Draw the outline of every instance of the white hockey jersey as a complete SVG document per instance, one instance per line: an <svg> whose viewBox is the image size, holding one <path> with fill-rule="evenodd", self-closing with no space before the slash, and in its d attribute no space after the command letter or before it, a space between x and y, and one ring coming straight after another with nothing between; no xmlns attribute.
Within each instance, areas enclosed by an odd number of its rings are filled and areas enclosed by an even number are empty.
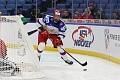
<svg viewBox="0 0 120 80"><path fill-rule="evenodd" d="M58 21L58 23L55 23L53 20L53 16L47 15L44 16L44 17L37 20L37 26L40 27L42 25L46 26L44 27L49 33L50 34L58 34L58 37L64 38L65 37L65 33L67 29L64 22L61 20Z"/></svg>

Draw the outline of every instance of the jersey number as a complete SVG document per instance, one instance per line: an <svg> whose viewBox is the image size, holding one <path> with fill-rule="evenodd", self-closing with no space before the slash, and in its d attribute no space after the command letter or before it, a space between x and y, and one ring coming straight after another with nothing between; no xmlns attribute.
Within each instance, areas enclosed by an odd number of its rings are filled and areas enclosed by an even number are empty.
<svg viewBox="0 0 120 80"><path fill-rule="evenodd" d="M46 23L49 23L49 17L47 15L45 18Z"/></svg>

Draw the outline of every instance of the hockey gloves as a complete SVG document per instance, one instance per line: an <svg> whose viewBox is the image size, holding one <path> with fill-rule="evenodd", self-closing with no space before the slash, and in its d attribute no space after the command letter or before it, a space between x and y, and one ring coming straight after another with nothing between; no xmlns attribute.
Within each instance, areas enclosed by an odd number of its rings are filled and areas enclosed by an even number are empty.
<svg viewBox="0 0 120 80"><path fill-rule="evenodd" d="M48 38L49 36L49 34L47 30L42 27L39 27L40 31L41 29L41 34L42 34L44 38Z"/></svg>
<svg viewBox="0 0 120 80"><path fill-rule="evenodd" d="M60 37L56 37L58 38L54 38L54 40L52 42L54 46L54 48L57 48L57 46L62 45L63 45L63 44ZM40 32L44 38L49 38L49 32L41 26L42 27L37 28L41 30L41 32Z"/></svg>
<svg viewBox="0 0 120 80"><path fill-rule="evenodd" d="M59 36L58 38L54 39L53 44L54 44L54 48L57 48L57 46L62 45L62 42Z"/></svg>

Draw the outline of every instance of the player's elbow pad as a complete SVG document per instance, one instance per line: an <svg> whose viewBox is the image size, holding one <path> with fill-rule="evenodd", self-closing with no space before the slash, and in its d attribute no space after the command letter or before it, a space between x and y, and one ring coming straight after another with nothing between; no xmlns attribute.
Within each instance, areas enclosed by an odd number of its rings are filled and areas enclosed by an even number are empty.
<svg viewBox="0 0 120 80"><path fill-rule="evenodd" d="M45 23L44 23L42 18L41 18L37 20L37 23L40 25L45 25Z"/></svg>

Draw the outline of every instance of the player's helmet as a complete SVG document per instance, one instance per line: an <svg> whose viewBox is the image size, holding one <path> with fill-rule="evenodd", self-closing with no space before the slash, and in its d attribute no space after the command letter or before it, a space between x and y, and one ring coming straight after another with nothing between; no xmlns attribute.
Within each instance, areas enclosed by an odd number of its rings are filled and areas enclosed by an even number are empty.
<svg viewBox="0 0 120 80"><path fill-rule="evenodd" d="M54 15L60 15L61 16L62 15L62 11L60 10L55 10L54 13Z"/></svg>

